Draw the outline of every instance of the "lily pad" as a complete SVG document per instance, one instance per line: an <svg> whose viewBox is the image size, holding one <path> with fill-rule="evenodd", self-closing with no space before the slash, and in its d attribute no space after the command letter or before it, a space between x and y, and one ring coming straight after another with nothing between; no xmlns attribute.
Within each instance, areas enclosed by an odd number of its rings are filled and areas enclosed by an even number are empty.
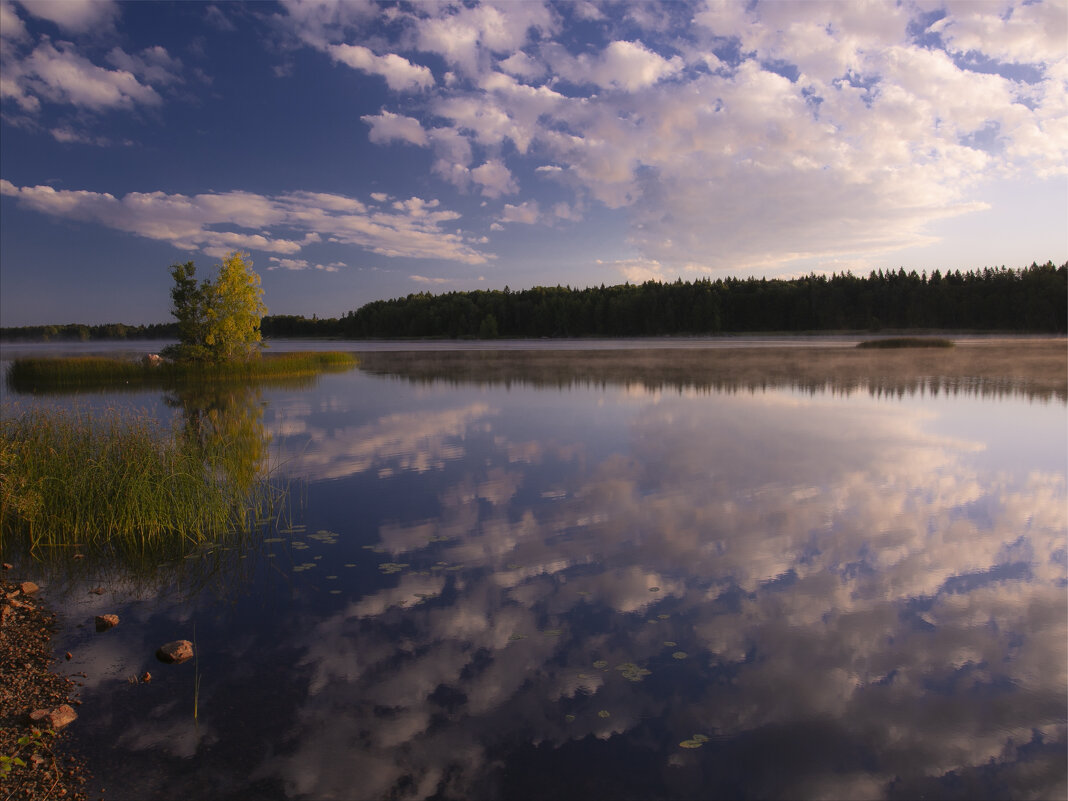
<svg viewBox="0 0 1068 801"><path fill-rule="evenodd" d="M603 719L606 719L610 717L610 713L606 710L598 710L597 716Z"/></svg>
<svg viewBox="0 0 1068 801"><path fill-rule="evenodd" d="M563 633L562 629L552 629L541 632L546 636L559 636Z"/></svg>
<svg viewBox="0 0 1068 801"><path fill-rule="evenodd" d="M675 651L672 655L673 658L677 660L682 660L687 658L688 654L683 651Z"/></svg>
<svg viewBox="0 0 1068 801"><path fill-rule="evenodd" d="M515 641L525 639L526 635L521 634L517 633L514 633L508 637L510 641Z"/></svg>
<svg viewBox="0 0 1068 801"><path fill-rule="evenodd" d="M694 739L688 739L683 741L678 744L683 748L690 749L700 748L705 742Z"/></svg>
<svg viewBox="0 0 1068 801"><path fill-rule="evenodd" d="M385 574L391 574L399 572L410 566L406 563L397 563L387 562L379 564L378 569Z"/></svg>
<svg viewBox="0 0 1068 801"><path fill-rule="evenodd" d="M659 614L657 617L661 620L666 620L670 618L670 614Z"/></svg>
<svg viewBox="0 0 1068 801"><path fill-rule="evenodd" d="M622 676L628 680L634 682L641 682L646 676L651 675L651 671L641 667L631 662L626 662L616 666L616 670L621 672Z"/></svg>
<svg viewBox="0 0 1068 801"><path fill-rule="evenodd" d="M571 723L569 722L573 722L576 718L577 717L573 714L569 714L565 715L565 721Z"/></svg>
<svg viewBox="0 0 1068 801"><path fill-rule="evenodd" d="M677 646L677 642L673 641L664 641L663 645L667 647L675 647Z"/></svg>
<svg viewBox="0 0 1068 801"><path fill-rule="evenodd" d="M607 668L609 663L605 660L598 660L593 663L593 667L599 669L603 669Z"/></svg>

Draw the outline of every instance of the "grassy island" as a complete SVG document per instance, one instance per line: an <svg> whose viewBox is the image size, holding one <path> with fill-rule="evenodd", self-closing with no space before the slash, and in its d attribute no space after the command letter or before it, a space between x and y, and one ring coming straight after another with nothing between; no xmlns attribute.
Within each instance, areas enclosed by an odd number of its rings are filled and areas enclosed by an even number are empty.
<svg viewBox="0 0 1068 801"><path fill-rule="evenodd" d="M19 393L77 388L89 389L169 387L190 382L242 381L298 377L314 375L324 371L349 369L357 365L354 354L341 352L296 352L291 353L263 355L257 358L216 363L210 362L164 360L158 363L148 359L139 360L89 356L82 357L30 358L16 359L10 367L7 376L8 386Z"/></svg>

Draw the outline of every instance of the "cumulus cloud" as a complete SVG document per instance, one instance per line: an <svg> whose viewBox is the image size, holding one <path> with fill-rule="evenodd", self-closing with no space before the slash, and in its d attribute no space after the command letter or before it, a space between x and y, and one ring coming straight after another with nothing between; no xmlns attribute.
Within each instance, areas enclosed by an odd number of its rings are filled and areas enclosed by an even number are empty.
<svg viewBox="0 0 1068 801"><path fill-rule="evenodd" d="M119 5L111 0L20 0L20 5L34 16L55 23L65 34L83 34L110 28L119 14Z"/></svg>
<svg viewBox="0 0 1068 801"><path fill-rule="evenodd" d="M511 173L501 160L494 159L486 162L470 171L471 180L481 187L481 192L484 196L494 198L508 194L512 194L518 191L518 185Z"/></svg>
<svg viewBox="0 0 1068 801"><path fill-rule="evenodd" d="M516 179L532 155L575 195L567 201L572 208L592 202L625 212L630 224L629 242L643 259L678 270L741 269L780 265L802 258L872 258L895 249L929 243L931 221L984 209L975 190L992 177L1064 174L1068 160L1068 106L1062 85L1067 66L1063 5L1048 3L951 4L939 18L915 4L709 2L697 5L683 34L682 16L627 14L627 37L590 2L551 10L539 3L419 7L390 13L406 47L442 57L453 72L425 94L425 105L399 119L383 115L367 120L375 142L404 141L434 150L433 173L458 188L476 187L487 198L519 193ZM557 35L567 19L600 25L607 38L582 50ZM1022 79L1005 65L1030 65L1032 78Z"/></svg>
<svg viewBox="0 0 1068 801"><path fill-rule="evenodd" d="M416 145L425 145L429 142L427 134L418 120L414 118L396 114L385 110L376 115L366 115L360 118L370 126L369 140L375 143L385 144L395 141L407 142Z"/></svg>
<svg viewBox="0 0 1068 801"><path fill-rule="evenodd" d="M118 198L110 194L81 190L57 190L48 186L20 187L0 178L0 194L16 198L22 206L51 215L98 224L170 244L184 250L200 249L211 255L220 255L237 248L293 256L307 245L324 240L353 245L385 256L452 260L470 264L484 263L488 256L470 247L460 233L443 230L442 226L459 218L457 213L438 208L438 201L412 198L395 206L394 212L369 211L362 202L348 196L303 192L272 196L237 191L194 195L134 192ZM218 230L225 225L232 230Z"/></svg>
<svg viewBox="0 0 1068 801"><path fill-rule="evenodd" d="M413 64L403 57L390 53L380 57L364 46L343 44L330 46L327 51L334 60L361 71L382 76L389 87L395 91L408 91L428 88L434 85L433 75L427 67Z"/></svg>
<svg viewBox="0 0 1068 801"><path fill-rule="evenodd" d="M500 217L500 222L505 223L512 223L533 224L538 222L540 213L539 206L537 201L527 201L517 205L505 204Z"/></svg>

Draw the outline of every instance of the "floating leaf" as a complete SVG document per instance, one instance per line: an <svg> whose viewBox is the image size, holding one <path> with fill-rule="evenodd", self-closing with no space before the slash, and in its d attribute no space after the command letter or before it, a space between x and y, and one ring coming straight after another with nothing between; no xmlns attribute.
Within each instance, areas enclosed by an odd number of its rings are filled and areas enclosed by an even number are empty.
<svg viewBox="0 0 1068 801"><path fill-rule="evenodd" d="M290 547L296 550L300 550L307 549L309 546L305 543L301 541L293 541L290 543Z"/></svg>
<svg viewBox="0 0 1068 801"><path fill-rule="evenodd" d="M651 592L659 592L661 588L657 586L653 586L655 587L650 587L649 590Z"/></svg>
<svg viewBox="0 0 1068 801"><path fill-rule="evenodd" d="M610 717L610 713L606 710L601 709L597 714L601 719L606 719Z"/></svg>
<svg viewBox="0 0 1068 801"><path fill-rule="evenodd" d="M356 563L347 563L343 566L347 568L352 568L356 567Z"/></svg>
<svg viewBox="0 0 1068 801"><path fill-rule="evenodd" d="M588 678L588 675L584 673L579 673L578 675L577 673L577 678L581 679L585 680L584 679Z"/></svg>
<svg viewBox="0 0 1068 801"><path fill-rule="evenodd" d="M510 570L514 570L518 569L522 566L516 563L507 563L506 568Z"/></svg>
<svg viewBox="0 0 1068 801"><path fill-rule="evenodd" d="M545 636L559 636L564 632L560 629L553 629L549 630L542 631Z"/></svg>
<svg viewBox="0 0 1068 801"><path fill-rule="evenodd" d="M672 654L673 659L679 660L686 659L689 655L683 651L677 651Z"/></svg>
<svg viewBox="0 0 1068 801"><path fill-rule="evenodd" d="M641 667L631 662L626 662L616 666L616 670L621 672L624 678L633 682L641 682L646 676L651 675L651 671Z"/></svg>
<svg viewBox="0 0 1068 801"><path fill-rule="evenodd" d="M379 564L378 569L385 574L393 574L401 571L410 566L406 563L397 563L388 562Z"/></svg>
<svg viewBox="0 0 1068 801"><path fill-rule="evenodd" d="M330 575L325 577L328 580L337 580L339 576L335 575Z"/></svg>
<svg viewBox="0 0 1068 801"><path fill-rule="evenodd" d="M658 617L661 620L666 620L670 618L670 614L659 614Z"/></svg>
<svg viewBox="0 0 1068 801"><path fill-rule="evenodd" d="M678 743L682 748L693 749L699 748L705 743L699 740L693 739L688 739Z"/></svg>
<svg viewBox="0 0 1068 801"><path fill-rule="evenodd" d="M267 543L277 543L285 541L285 538L281 537L269 537L263 539L262 542Z"/></svg>
<svg viewBox="0 0 1068 801"><path fill-rule="evenodd" d="M677 642L673 641L664 641L664 646L669 647L675 647L677 646Z"/></svg>
<svg viewBox="0 0 1068 801"><path fill-rule="evenodd" d="M331 594L341 594L341 590L337 589L332 589L328 592Z"/></svg>
<svg viewBox="0 0 1068 801"><path fill-rule="evenodd" d="M593 663L593 667L600 669L604 669L608 667L608 662L605 660L598 660Z"/></svg>
<svg viewBox="0 0 1068 801"><path fill-rule="evenodd" d="M510 642L511 641L521 640L526 638L526 635L515 633L513 633L509 638Z"/></svg>
<svg viewBox="0 0 1068 801"><path fill-rule="evenodd" d="M692 738L695 741L703 743L709 741L709 739L706 735L702 734L694 734Z"/></svg>
<svg viewBox="0 0 1068 801"><path fill-rule="evenodd" d="M576 718L577 717L573 714L569 714L565 715L565 721L571 723L569 722L573 722Z"/></svg>

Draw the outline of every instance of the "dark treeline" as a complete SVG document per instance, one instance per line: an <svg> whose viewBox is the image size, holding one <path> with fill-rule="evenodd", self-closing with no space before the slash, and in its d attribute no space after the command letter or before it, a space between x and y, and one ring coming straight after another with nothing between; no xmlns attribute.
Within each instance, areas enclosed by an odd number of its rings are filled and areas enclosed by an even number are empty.
<svg viewBox="0 0 1068 801"><path fill-rule="evenodd" d="M7 340L48 341L77 341L139 339L176 339L178 335L177 322L145 325L129 325L118 323L91 325L78 324L46 325L0 328L0 339Z"/></svg>
<svg viewBox="0 0 1068 801"><path fill-rule="evenodd" d="M393 300L372 302L329 324L333 334L350 338L403 337L479 337L636 336L781 331L927 329L1065 332L1068 328L1068 263L1057 268L1051 262L1022 269L990 269L960 273L873 272L866 278L849 274L780 280L734 278L591 288L539 287L522 291L474 291L432 295L424 292Z"/></svg>
<svg viewBox="0 0 1068 801"><path fill-rule="evenodd" d="M1021 269L991 268L976 271L923 274L903 270L871 273L867 278L852 275L810 276L790 280L749 278L703 279L691 282L627 284L580 289L556 286L519 290L454 292L438 295L422 293L367 304L339 319L282 315L264 316L260 331L267 338L334 337L354 339L391 338L451 338L610 337L767 332L786 332L905 329L1046 332L1068 332L1068 263L1057 267L1049 262ZM2 339L90 339L177 338L176 323L143 326L79 325L0 328Z"/></svg>

